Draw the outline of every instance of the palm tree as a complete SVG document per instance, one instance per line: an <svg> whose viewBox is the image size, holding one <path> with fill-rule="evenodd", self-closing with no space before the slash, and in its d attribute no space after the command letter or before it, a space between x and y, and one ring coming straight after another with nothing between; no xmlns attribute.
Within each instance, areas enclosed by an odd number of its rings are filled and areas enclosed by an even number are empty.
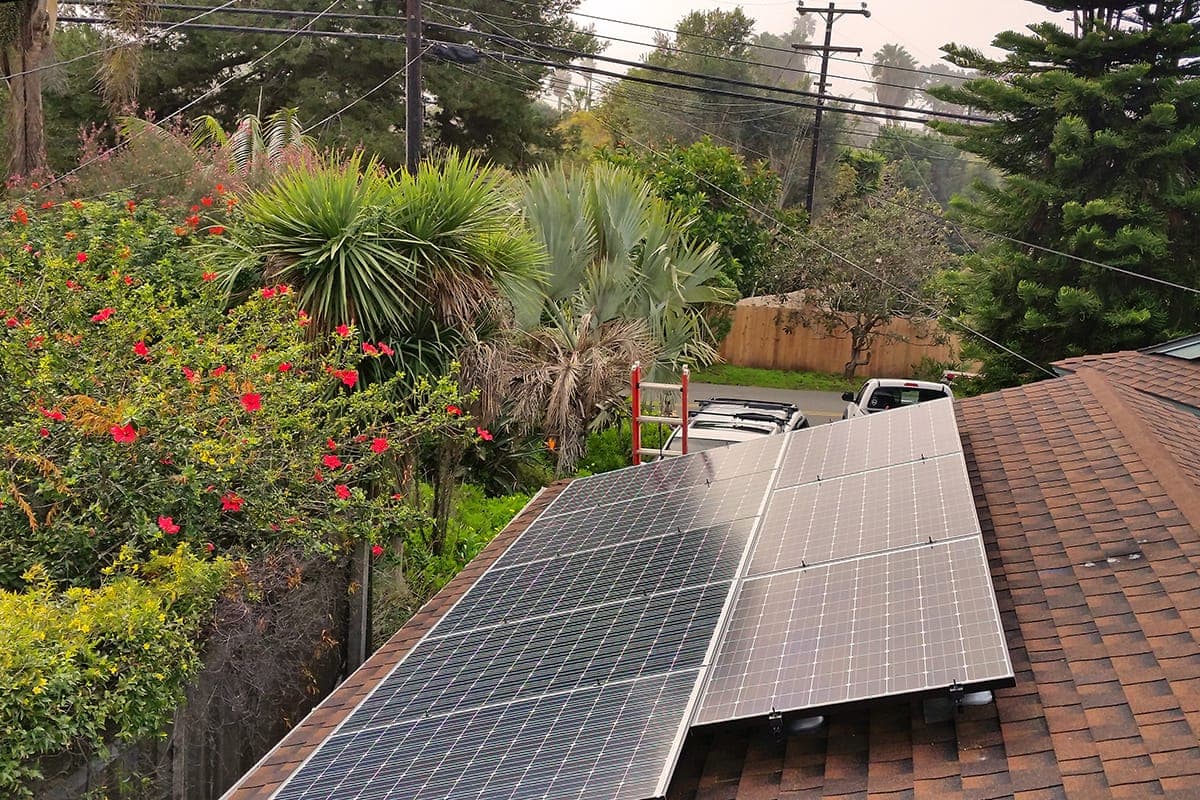
<svg viewBox="0 0 1200 800"><path fill-rule="evenodd" d="M557 473L571 474L583 450L587 431L620 399L634 360L672 370L684 362L707 363L716 356L702 311L706 304L729 301L730 293L713 285L721 278L718 246L697 246L685 237L687 221L673 214L646 182L625 169L595 164L588 170L548 169L531 175L523 196L525 217L549 256L547 275L540 285L514 282L508 290L514 313L514 327L505 342L484 342L464 355L464 371L488 396L504 398L512 414L556 441Z"/></svg>
<svg viewBox="0 0 1200 800"><path fill-rule="evenodd" d="M894 106L906 107L912 99L916 89L920 87L922 82L920 74L914 71L918 64L917 60L901 45L885 44L873 54L873 63L871 67L871 77L877 82L871 85L876 101ZM896 117L896 112L890 112L892 117Z"/></svg>

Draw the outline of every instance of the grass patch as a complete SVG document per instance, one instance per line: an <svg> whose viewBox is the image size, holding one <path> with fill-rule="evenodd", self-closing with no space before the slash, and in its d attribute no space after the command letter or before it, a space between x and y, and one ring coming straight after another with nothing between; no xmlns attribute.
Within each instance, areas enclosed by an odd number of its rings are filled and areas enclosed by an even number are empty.
<svg viewBox="0 0 1200 800"><path fill-rule="evenodd" d="M841 375L816 372L774 370L739 366L727 364L718 364L713 366L692 370L690 379L697 382L726 385L745 386L790 390L823 391L837 392L856 391L862 384L863 378L844 379Z"/></svg>

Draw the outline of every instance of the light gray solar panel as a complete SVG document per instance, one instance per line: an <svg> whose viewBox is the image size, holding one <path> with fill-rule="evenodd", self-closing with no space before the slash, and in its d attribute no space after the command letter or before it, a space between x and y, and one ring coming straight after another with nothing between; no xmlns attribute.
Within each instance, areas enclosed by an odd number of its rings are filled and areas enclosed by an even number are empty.
<svg viewBox="0 0 1200 800"><path fill-rule="evenodd" d="M821 426L793 436L781 467L777 485L781 488L831 478L962 451L951 401L946 398Z"/></svg>
<svg viewBox="0 0 1200 800"><path fill-rule="evenodd" d="M761 575L765 573L915 545L930 540L939 541L981 533L962 456L953 454L804 484L775 491L759 533L749 575Z"/></svg>
<svg viewBox="0 0 1200 800"><path fill-rule="evenodd" d="M980 538L972 537L745 580L695 721L696 725L769 714L773 710L801 710L939 688L1003 681L1013 676Z"/></svg>

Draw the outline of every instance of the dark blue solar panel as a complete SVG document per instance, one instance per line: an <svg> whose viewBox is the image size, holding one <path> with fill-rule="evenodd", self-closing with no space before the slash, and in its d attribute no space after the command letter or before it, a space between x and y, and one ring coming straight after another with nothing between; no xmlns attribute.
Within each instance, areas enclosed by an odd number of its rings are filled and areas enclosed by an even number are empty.
<svg viewBox="0 0 1200 800"><path fill-rule="evenodd" d="M277 800L439 800L444 797L459 800L525 800L529 798L639 800L657 795L679 726L662 724L663 718L678 719L679 710L686 707L698 675L692 670L536 697L520 701L349 732L344 729L329 739L277 795Z"/></svg>
<svg viewBox="0 0 1200 800"><path fill-rule="evenodd" d="M552 613L560 613L629 596L732 579L753 527L753 520L746 519L694 530L682 535L673 531L626 545L613 545L556 558L518 564L507 568L494 568L485 574L435 628L433 636L441 636L474 627Z"/></svg>

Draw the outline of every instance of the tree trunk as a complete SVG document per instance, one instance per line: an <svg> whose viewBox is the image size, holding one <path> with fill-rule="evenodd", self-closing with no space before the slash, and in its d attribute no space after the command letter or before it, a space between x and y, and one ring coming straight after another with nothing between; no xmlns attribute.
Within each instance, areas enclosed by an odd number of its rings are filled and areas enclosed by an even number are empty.
<svg viewBox="0 0 1200 800"><path fill-rule="evenodd" d="M865 334L851 331L851 356L844 368L843 377L847 379L854 378L858 366L865 366L870 363L871 355L870 349L873 337L869 333Z"/></svg>
<svg viewBox="0 0 1200 800"><path fill-rule="evenodd" d="M434 520L434 528L431 543L431 550L434 556L441 556L445 552L449 517L450 516L455 485L454 478L455 468L458 462L458 454L456 446L447 442L437 444L436 463L436 471L433 490Z"/></svg>
<svg viewBox="0 0 1200 800"><path fill-rule="evenodd" d="M17 175L24 178L44 174L48 171L42 98L42 65L50 43L53 26L53 16L46 0L29 0L18 4L17 35L3 55L4 76L10 93L10 157L8 165L8 176Z"/></svg>

